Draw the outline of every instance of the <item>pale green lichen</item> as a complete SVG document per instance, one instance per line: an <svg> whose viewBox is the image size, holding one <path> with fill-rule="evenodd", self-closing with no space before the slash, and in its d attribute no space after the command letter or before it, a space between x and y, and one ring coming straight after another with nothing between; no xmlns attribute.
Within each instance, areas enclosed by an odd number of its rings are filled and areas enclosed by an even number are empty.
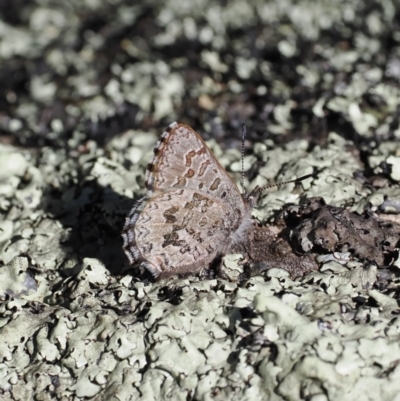
<svg viewBox="0 0 400 401"><path fill-rule="evenodd" d="M208 144L221 163L238 183L241 169L240 151L217 136L232 132L239 144L241 119L251 120L247 132L259 135L259 141L245 148L246 190L316 172L315 177L265 193L253 213L261 222L269 220L288 203L297 203L306 197L321 196L327 203L348 207L357 212L390 213L395 220L399 212L399 167L397 110L400 103L396 46L386 55L387 43L400 41L392 25L396 11L395 3L386 0L369 9L363 2L253 2L233 1L225 8L213 0L173 1L127 5L122 2L72 2L56 10L48 2L32 3L17 11L18 24L0 23L0 52L7 110L0 117L0 127L13 145L0 144L0 397L5 400L190 400L285 400L342 401L358 399L396 400L400 391L398 281L389 279L372 262L362 263L347 253L319 255L320 269L294 281L285 270L274 268L245 280L241 255L226 255L221 262L227 277L201 281L198 277L174 278L159 282L139 281L121 251L120 233L124 218L135 200L144 194L144 173L160 132L146 132L162 118L168 123L178 116L196 123L195 130L216 136ZM335 129L320 127L305 135L315 124L303 120L305 109L319 122L331 117L338 123ZM364 185L357 175L361 171L384 176L384 186ZM114 126L127 115L131 118L128 132ZM149 37L139 37L134 30L143 28ZM208 95L206 107L199 106L201 95ZM366 23L363 33L357 27L360 17ZM341 42L330 41L333 28ZM399 269L399 258L395 259L391 269ZM135 114L128 105L140 108Z"/></svg>

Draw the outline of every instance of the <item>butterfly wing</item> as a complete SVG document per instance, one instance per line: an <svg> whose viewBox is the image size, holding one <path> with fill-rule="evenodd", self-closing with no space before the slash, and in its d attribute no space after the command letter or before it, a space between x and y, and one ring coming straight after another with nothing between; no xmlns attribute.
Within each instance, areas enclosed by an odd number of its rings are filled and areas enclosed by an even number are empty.
<svg viewBox="0 0 400 401"><path fill-rule="evenodd" d="M244 210L245 206L241 195L235 183L216 159L202 138L191 128L185 124L173 122L162 135L154 151L154 156L148 167L146 175L146 186L149 193L171 188L184 188L198 190L213 197L221 199L232 207Z"/></svg>
<svg viewBox="0 0 400 401"><path fill-rule="evenodd" d="M232 241L231 234L238 229L243 219L238 211L229 207L222 201L203 192L186 188L177 188L158 192L150 197L146 195L135 207L127 218L122 235L124 242L124 250L131 263L141 263L156 276L170 272L174 273L195 272L208 265L219 255L225 252Z"/></svg>

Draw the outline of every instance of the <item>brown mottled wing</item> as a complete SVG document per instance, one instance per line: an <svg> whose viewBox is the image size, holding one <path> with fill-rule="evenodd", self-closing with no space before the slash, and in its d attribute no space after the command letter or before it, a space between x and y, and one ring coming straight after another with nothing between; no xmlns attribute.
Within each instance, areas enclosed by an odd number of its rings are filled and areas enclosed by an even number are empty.
<svg viewBox="0 0 400 401"><path fill-rule="evenodd" d="M203 267L208 267L215 257L226 251L232 240L231 236L241 224L243 217L238 211L226 206L223 201L200 191L186 188L177 188L158 192L150 197L146 196L140 201L127 218L122 235L124 240L124 250L131 263L141 263L156 276L161 274L191 272L199 271Z"/></svg>
<svg viewBox="0 0 400 401"><path fill-rule="evenodd" d="M235 183L216 159L204 141L195 131L185 124L173 122L162 135L154 151L154 156L148 167L146 175L146 186L150 196L153 192L171 188L184 188L198 190L213 197L223 200L235 209L245 210L245 206L241 195Z"/></svg>

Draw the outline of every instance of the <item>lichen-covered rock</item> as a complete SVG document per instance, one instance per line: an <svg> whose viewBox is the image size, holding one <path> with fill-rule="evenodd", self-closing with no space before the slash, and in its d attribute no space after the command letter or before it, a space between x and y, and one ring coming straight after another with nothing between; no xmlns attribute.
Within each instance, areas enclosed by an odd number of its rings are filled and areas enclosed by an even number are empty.
<svg viewBox="0 0 400 401"><path fill-rule="evenodd" d="M399 150L400 59L398 55L397 4L392 0L366 2L359 0L266 2L262 0L221 2L210 0L198 2L146 0L134 3L125 0L52 2L42 1L0 3L0 218L0 399L10 401L42 400L241 400L398 400L400 391L399 245L397 228L400 223ZM121 228L132 203L144 194L144 172L160 132L175 119L188 123L202 135L223 167L239 182L241 169L240 124L247 121L244 164L246 190L313 173L309 179L265 193L253 213L256 220L248 241L237 245L208 276L175 277L155 282L150 275L130 267L122 251ZM306 200L314 196L324 200L317 204Z"/></svg>

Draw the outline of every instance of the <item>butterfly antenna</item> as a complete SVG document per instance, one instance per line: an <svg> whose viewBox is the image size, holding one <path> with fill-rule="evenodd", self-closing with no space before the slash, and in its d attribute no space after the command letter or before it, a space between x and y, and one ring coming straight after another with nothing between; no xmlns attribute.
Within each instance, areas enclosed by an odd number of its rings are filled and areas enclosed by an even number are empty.
<svg viewBox="0 0 400 401"><path fill-rule="evenodd" d="M243 193L245 192L244 181L244 158L245 146L246 128L246 124L244 120L242 123L242 142L241 155L242 171L241 184Z"/></svg>
<svg viewBox="0 0 400 401"><path fill-rule="evenodd" d="M311 177L314 177L315 175L313 172L312 174L308 174L293 180L286 181L273 184L263 187L259 187L255 190L257 194L258 195L259 195L265 190L272 188L277 187L291 183L296 183L304 180Z"/></svg>

